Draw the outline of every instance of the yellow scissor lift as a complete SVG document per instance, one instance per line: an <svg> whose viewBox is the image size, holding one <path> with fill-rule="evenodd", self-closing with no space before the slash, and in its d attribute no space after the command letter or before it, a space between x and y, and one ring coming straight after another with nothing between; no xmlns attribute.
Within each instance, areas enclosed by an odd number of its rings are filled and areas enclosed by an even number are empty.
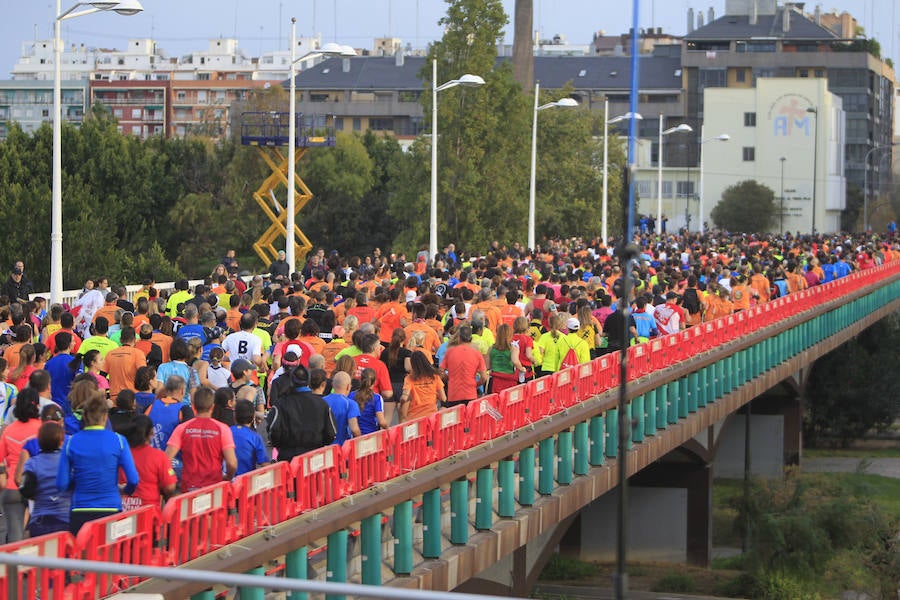
<svg viewBox="0 0 900 600"><path fill-rule="evenodd" d="M279 249L273 244L280 237L289 238L286 227L287 209L278 199L275 192L281 185L287 189L289 169L288 153L281 150L291 142L289 135L290 117L289 112L244 112L241 121L241 144L256 146L261 156L272 171L252 196L272 223L252 247L266 266L276 259ZM296 113L295 166L311 147L332 147L336 144L333 119L319 115L305 116L301 113ZM293 236L296 260L299 264L312 248L312 244L295 222ZM314 195L295 170L295 216Z"/></svg>

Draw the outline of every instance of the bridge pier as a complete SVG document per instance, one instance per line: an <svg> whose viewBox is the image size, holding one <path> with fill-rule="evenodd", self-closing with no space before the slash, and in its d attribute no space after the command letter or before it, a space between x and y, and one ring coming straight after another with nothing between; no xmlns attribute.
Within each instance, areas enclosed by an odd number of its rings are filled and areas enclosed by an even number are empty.
<svg viewBox="0 0 900 600"><path fill-rule="evenodd" d="M648 561L684 562L700 566L708 566L711 560L712 504L712 469L708 461L691 451L679 447L629 479L629 518L628 522L629 560ZM616 557L615 539L618 493L618 488L590 503L577 515L574 523L560 544L560 552L586 560L611 561Z"/></svg>
<svg viewBox="0 0 900 600"><path fill-rule="evenodd" d="M744 477L745 461L745 432L748 412L750 417L750 475L768 478L783 477L784 467L799 466L801 457L803 412L802 378L798 375L782 381L778 386L755 398L735 413L729 416L716 426L715 458L714 467L716 477L739 478Z"/></svg>

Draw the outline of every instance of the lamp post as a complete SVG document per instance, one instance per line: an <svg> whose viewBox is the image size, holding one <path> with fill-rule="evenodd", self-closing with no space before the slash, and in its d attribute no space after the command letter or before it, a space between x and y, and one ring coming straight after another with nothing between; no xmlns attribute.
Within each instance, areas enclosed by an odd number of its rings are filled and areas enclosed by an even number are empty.
<svg viewBox="0 0 900 600"><path fill-rule="evenodd" d="M477 75L465 74L458 79L451 80L441 85L437 85L437 60L433 58L432 71L432 127L431 178L430 219L429 251L430 255L429 260L434 260L438 252L437 243L437 146L438 142L437 117L437 93L457 86L472 87L484 85L484 79Z"/></svg>
<svg viewBox="0 0 900 600"><path fill-rule="evenodd" d="M578 102L570 97L566 97L553 102L549 102L539 106L539 81L535 85L531 154L530 177L529 212L528 229L528 248L532 250L536 247L535 231L536 209L536 155L537 133L537 122L538 112L549 108L562 107L574 107L578 106Z"/></svg>
<svg viewBox="0 0 900 600"><path fill-rule="evenodd" d="M683 132L692 132L693 130L690 125L683 123L668 129L664 130L664 117L661 113L659 116L658 139L658 181L657 198L658 202L657 211L657 223L661 225L662 215L662 197L663 137L674 133Z"/></svg>
<svg viewBox="0 0 900 600"><path fill-rule="evenodd" d="M783 224L784 216L784 195L785 191L784 182L784 172L786 157L782 157L778 160L780 160L781 166L781 191L780 224L780 233L783 234L784 232Z"/></svg>
<svg viewBox="0 0 900 600"><path fill-rule="evenodd" d="M874 146L866 154L864 158L864 231L868 232L870 228L869 224L868 205L868 200L869 196L868 189L868 174L869 170L868 165L868 161L871 154L877 150L889 149L900 144L900 142L887 145Z"/></svg>
<svg viewBox="0 0 900 600"><path fill-rule="evenodd" d="M77 3L63 13L61 9L61 0L56 0L56 16L54 24L54 69L52 157L51 224L50 305L61 302L63 288L62 269L62 206L61 127L62 123L61 110L61 21L103 11L111 11L124 16L133 16L144 9L138 0L100 0ZM90 6L82 11L75 12L79 7Z"/></svg>
<svg viewBox="0 0 900 600"><path fill-rule="evenodd" d="M817 171L818 161L817 157L818 151L818 117L817 108L813 107L806 108L807 113L814 115L814 137L813 170L812 203L811 236L815 236L816 230L817 176Z"/></svg>
<svg viewBox="0 0 900 600"><path fill-rule="evenodd" d="M289 92L289 130L287 192L285 238L285 247L286 261L289 266L289 276L296 271L295 238L295 194L296 158L296 63L304 57L296 58L296 17L291 17ZM321 49L321 53L329 55L337 55L348 58L357 54L351 46L342 46L333 42L325 44Z"/></svg>
<svg viewBox="0 0 900 600"><path fill-rule="evenodd" d="M602 238L604 243L608 243L608 125L616 123L628 119L643 120L641 113L633 113L629 112L623 115L617 116L611 119L608 118L608 98L604 98L604 143L603 176L602 203Z"/></svg>
<svg viewBox="0 0 900 600"><path fill-rule="evenodd" d="M698 230L702 235L705 231L704 220L704 201L703 203L704 189L703 144L711 141L720 141L724 142L730 140L730 135L725 133L709 138L704 138L704 126L701 125L701 138L699 144L699 186L698 225Z"/></svg>

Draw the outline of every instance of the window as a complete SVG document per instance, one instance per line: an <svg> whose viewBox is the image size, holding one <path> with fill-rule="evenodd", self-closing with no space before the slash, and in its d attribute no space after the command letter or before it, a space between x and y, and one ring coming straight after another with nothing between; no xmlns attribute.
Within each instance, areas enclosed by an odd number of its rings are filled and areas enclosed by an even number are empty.
<svg viewBox="0 0 900 600"><path fill-rule="evenodd" d="M310 102L328 102L328 93L310 93Z"/></svg>
<svg viewBox="0 0 900 600"><path fill-rule="evenodd" d="M49 113L49 109L42 109L42 116L43 118L47 118L50 116Z"/></svg>
<svg viewBox="0 0 900 600"><path fill-rule="evenodd" d="M673 190L673 181L663 181L662 188L662 197L667 198L672 198Z"/></svg>
<svg viewBox="0 0 900 600"><path fill-rule="evenodd" d="M182 101L186 99L186 92L184 91L178 91L176 94L176 99L180 101Z"/></svg>
<svg viewBox="0 0 900 600"><path fill-rule="evenodd" d="M744 127L756 127L756 112L744 112Z"/></svg>
<svg viewBox="0 0 900 600"><path fill-rule="evenodd" d="M207 92L204 90L199 90L197 93L197 102L200 103L206 103L207 101Z"/></svg>
<svg viewBox="0 0 900 600"><path fill-rule="evenodd" d="M677 181L677 198L694 198L694 181Z"/></svg>
<svg viewBox="0 0 900 600"><path fill-rule="evenodd" d="M343 131L344 129L344 118L342 117L336 117L335 120L335 130L339 131Z"/></svg>
<svg viewBox="0 0 900 600"><path fill-rule="evenodd" d="M361 129L361 119L359 118L353 118L353 131L360 131Z"/></svg>
<svg viewBox="0 0 900 600"><path fill-rule="evenodd" d="M743 83L746 81L746 70L742 68L736 70L736 82Z"/></svg>
<svg viewBox="0 0 900 600"><path fill-rule="evenodd" d="M393 118L369 118L369 129L375 131L393 131Z"/></svg>
<svg viewBox="0 0 900 600"><path fill-rule="evenodd" d="M755 161L755 147L742 147L742 161L748 162Z"/></svg>
<svg viewBox="0 0 900 600"><path fill-rule="evenodd" d="M809 70L807 69L799 69L798 72L798 77L803 78L808 78L809 76Z"/></svg>
<svg viewBox="0 0 900 600"><path fill-rule="evenodd" d="M814 72L814 76L817 78L822 78L826 75L824 69L815 69Z"/></svg>
<svg viewBox="0 0 900 600"><path fill-rule="evenodd" d="M141 109L132 109L132 115L131 115L133 119L139 119L141 116Z"/></svg>
<svg viewBox="0 0 900 600"><path fill-rule="evenodd" d="M224 102L226 98L226 94L225 91L217 91L216 94L216 102L220 103Z"/></svg>
<svg viewBox="0 0 900 600"><path fill-rule="evenodd" d="M650 198L652 193L651 182L645 180L643 181L636 181L637 192L640 198Z"/></svg>

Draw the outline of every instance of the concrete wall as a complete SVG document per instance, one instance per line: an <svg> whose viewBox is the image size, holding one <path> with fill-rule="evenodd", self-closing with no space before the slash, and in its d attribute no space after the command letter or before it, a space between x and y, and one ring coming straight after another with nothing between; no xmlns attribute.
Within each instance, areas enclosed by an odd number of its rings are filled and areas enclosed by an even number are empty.
<svg viewBox="0 0 900 600"><path fill-rule="evenodd" d="M780 415L751 415L751 470L753 475L770 478L782 477L784 468L784 417ZM721 433L721 441L713 465L715 477L742 478L744 470L745 415L736 414L726 420Z"/></svg>
<svg viewBox="0 0 900 600"><path fill-rule="evenodd" d="M630 560L680 562L687 562L687 516L688 490L683 488L647 488L631 486L628 491L629 507L628 556ZM581 560L614 560L616 555L616 528L618 497L617 488L584 508L581 515Z"/></svg>

